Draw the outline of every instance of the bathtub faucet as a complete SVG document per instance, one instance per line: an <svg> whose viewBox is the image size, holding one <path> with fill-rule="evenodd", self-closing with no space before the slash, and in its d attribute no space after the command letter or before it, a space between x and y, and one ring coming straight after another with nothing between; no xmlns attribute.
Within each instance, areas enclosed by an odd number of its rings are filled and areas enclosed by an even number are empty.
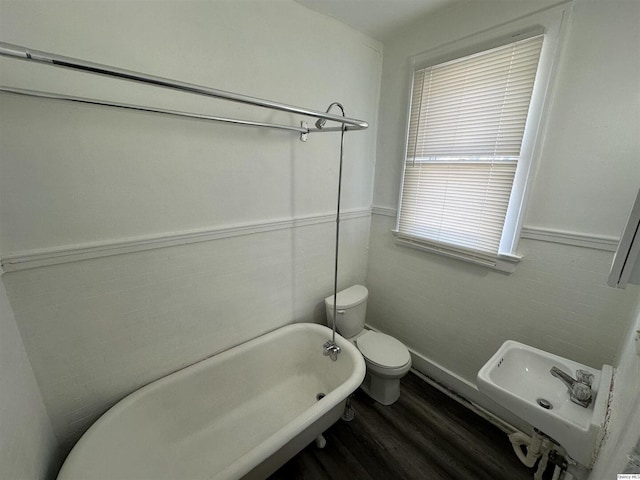
<svg viewBox="0 0 640 480"><path fill-rule="evenodd" d="M330 340L323 345L323 354L324 356L328 356L330 357L332 361L336 361L338 355L341 351L341 349L334 341Z"/></svg>

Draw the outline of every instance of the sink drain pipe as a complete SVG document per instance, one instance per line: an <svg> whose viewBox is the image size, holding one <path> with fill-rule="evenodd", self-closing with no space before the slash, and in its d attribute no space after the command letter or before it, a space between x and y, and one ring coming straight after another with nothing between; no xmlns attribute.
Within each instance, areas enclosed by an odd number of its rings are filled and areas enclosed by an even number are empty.
<svg viewBox="0 0 640 480"><path fill-rule="evenodd" d="M543 438L539 433L534 431L533 435L531 437L521 432L516 432L509 435L508 436L516 455L525 466L532 468L540 456L542 455L541 450ZM524 452L522 447L526 447L526 455Z"/></svg>
<svg viewBox="0 0 640 480"><path fill-rule="evenodd" d="M564 458L568 463L562 468L556 465L553 475L553 480L565 479L567 474L570 474L571 478L578 480L585 480L589 475L589 470L585 467L577 463L569 458L565 449L556 443L542 432L534 428L534 433L530 436L518 431L508 435L510 441L516 455L523 464L530 468L534 467L537 460L540 459L538 466L534 475L534 480L542 480L552 452Z"/></svg>
<svg viewBox="0 0 640 480"><path fill-rule="evenodd" d="M522 463L531 469L535 465L536 461L541 458L534 476L534 480L542 480L542 476L547 466L549 453L554 448L554 444L550 441L548 437L541 435L535 428L531 437L521 432L517 432L513 433L508 436L512 444L515 453ZM525 447L527 451L526 456L522 447Z"/></svg>

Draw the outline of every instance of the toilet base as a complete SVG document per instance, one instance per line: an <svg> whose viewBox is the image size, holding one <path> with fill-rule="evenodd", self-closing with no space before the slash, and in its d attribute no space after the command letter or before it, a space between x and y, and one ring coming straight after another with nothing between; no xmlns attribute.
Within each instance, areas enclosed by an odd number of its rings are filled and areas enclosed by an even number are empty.
<svg viewBox="0 0 640 480"><path fill-rule="evenodd" d="M390 405L397 401L400 395L400 378L384 378L374 375L367 371L365 378L360 387L367 395L383 405Z"/></svg>

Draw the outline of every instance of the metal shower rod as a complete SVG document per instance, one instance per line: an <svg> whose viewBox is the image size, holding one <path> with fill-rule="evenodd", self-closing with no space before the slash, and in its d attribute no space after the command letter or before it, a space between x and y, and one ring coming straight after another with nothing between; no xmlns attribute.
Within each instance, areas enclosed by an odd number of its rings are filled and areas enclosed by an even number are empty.
<svg viewBox="0 0 640 480"><path fill-rule="evenodd" d="M307 134L311 129L302 127L298 127L268 123L263 123L230 118L185 112L166 109L148 107L139 105L105 101L101 100L59 94L55 93L0 86L0 92L47 99L58 100L95 105L113 107L130 110L158 113L167 115L208 120L252 126L294 131L303 134Z"/></svg>
<svg viewBox="0 0 640 480"><path fill-rule="evenodd" d="M344 125L346 130L360 130L368 128L368 123L364 121L299 107L193 84L105 65L30 49L26 47L0 42L0 55L12 58L28 61L136 82L250 105L298 114L339 123L339 127L319 128L307 128L303 122L301 127L264 123L169 110L69 96L65 95L6 87L0 87L1 92L98 105L187 117L245 125L296 131L301 133L302 139L308 132L331 131L341 131Z"/></svg>

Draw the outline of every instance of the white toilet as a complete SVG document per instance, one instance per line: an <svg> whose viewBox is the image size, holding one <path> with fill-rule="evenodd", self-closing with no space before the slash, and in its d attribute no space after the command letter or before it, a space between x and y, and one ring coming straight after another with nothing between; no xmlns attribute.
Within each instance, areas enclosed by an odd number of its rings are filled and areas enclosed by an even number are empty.
<svg viewBox="0 0 640 480"><path fill-rule="evenodd" d="M356 345L364 357L366 364L366 375L361 388L373 399L384 405L390 405L398 399L400 394L400 380L409 370L411 366L411 358L407 347L396 339L388 335L364 329L368 291L366 287L359 285L355 285L337 293L337 316L336 331ZM334 295L325 298L327 320L328 326L333 327Z"/></svg>

